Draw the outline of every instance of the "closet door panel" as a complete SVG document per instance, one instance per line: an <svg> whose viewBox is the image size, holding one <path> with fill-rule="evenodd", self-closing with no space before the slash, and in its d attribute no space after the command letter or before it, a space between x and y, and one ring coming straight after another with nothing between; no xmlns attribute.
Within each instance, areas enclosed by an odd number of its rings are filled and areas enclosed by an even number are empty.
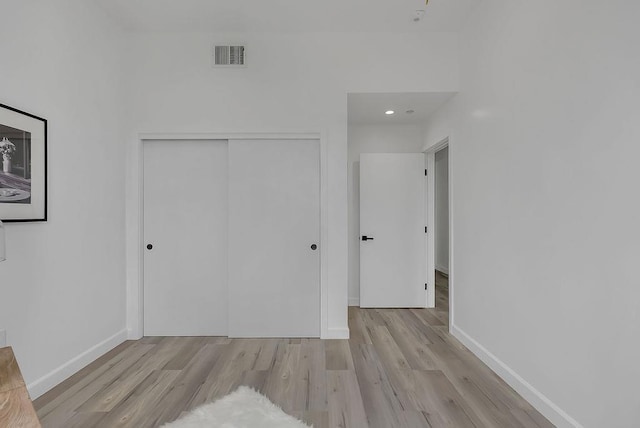
<svg viewBox="0 0 640 428"><path fill-rule="evenodd" d="M227 335L228 309L227 281L228 187L228 141L162 141L145 141L144 148L144 334L151 336L182 336Z"/></svg>
<svg viewBox="0 0 640 428"><path fill-rule="evenodd" d="M233 337L320 337L320 157L318 140L231 140L229 146L229 335Z"/></svg>

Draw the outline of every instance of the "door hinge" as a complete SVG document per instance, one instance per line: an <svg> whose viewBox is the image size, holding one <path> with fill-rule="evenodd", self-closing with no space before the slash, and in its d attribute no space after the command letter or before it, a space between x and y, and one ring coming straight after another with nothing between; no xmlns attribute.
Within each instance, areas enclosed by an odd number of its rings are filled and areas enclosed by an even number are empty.
<svg viewBox="0 0 640 428"><path fill-rule="evenodd" d="M425 282L425 290L428 290L428 286Z"/></svg>
<svg viewBox="0 0 640 428"><path fill-rule="evenodd" d="M424 228L426 234L427 232L428 234L428 230L427 227Z"/></svg>
<svg viewBox="0 0 640 428"><path fill-rule="evenodd" d="M424 170L424 175L427 176L427 169Z"/></svg>

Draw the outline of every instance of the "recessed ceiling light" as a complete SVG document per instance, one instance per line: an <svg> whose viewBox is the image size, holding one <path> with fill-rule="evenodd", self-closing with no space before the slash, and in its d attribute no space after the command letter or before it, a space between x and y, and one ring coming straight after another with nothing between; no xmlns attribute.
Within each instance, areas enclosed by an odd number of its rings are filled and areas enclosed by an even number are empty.
<svg viewBox="0 0 640 428"><path fill-rule="evenodd" d="M384 113L387 115L392 115L396 112L392 110L388 110Z"/></svg>

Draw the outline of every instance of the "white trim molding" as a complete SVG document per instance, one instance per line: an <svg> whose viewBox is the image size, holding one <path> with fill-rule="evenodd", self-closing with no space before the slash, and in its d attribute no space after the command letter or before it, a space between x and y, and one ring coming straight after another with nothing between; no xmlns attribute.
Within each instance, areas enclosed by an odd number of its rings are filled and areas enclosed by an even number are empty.
<svg viewBox="0 0 640 428"><path fill-rule="evenodd" d="M124 329L99 343L45 375L33 382L27 385L30 396L34 400L65 380L106 353L127 340L128 332Z"/></svg>
<svg viewBox="0 0 640 428"><path fill-rule="evenodd" d="M350 331L349 328L328 328L326 334L327 332L326 336L322 336L322 339L349 339L350 335Z"/></svg>
<svg viewBox="0 0 640 428"><path fill-rule="evenodd" d="M318 132L285 132L263 133L229 132L218 132L216 133L142 133L138 134L139 140L229 140L249 140L253 139L266 140L297 139L297 140L316 139L322 139L322 134Z"/></svg>
<svg viewBox="0 0 640 428"><path fill-rule="evenodd" d="M349 297L348 302L348 306L359 306L360 304L360 298L358 297Z"/></svg>
<svg viewBox="0 0 640 428"><path fill-rule="evenodd" d="M465 345L469 350L488 366L501 378L535 408L554 424L558 427L566 427L583 428L583 426L564 411L547 397L530 384L516 372L469 335L457 326L452 324L451 329L452 335Z"/></svg>

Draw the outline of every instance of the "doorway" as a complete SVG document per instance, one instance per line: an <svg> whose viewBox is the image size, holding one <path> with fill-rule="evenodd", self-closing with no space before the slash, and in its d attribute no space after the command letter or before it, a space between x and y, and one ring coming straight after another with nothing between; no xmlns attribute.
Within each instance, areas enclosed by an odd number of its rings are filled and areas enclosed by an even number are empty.
<svg viewBox="0 0 640 428"><path fill-rule="evenodd" d="M362 213L360 205L361 187L360 179L361 155L375 153L381 154L408 153L423 154L427 150L424 146L425 124L430 116L450 99L455 93L412 92L394 93L348 93L348 101L348 224L349 278L348 293L350 306L359 306L361 302L362 275L361 264L361 251L368 251L375 247L382 245L375 237L373 230L361 232L360 218ZM428 207L423 203L421 221L416 229L422 244L422 249L413 252L420 255L420 280L416 282L417 275L406 280L407 287L418 286L422 294L423 308L426 295L426 307L435 306L435 294L425 290L425 287L433 289L433 281L429 281L424 257L426 241L424 210ZM419 173L423 183L427 180L424 175L425 164L423 160ZM374 241L362 241L362 235L374 234ZM427 298L429 294L434 294L431 299Z"/></svg>
<svg viewBox="0 0 640 428"><path fill-rule="evenodd" d="M436 309L443 309L448 310L449 304L449 231L449 148L446 146L435 153L434 183L435 187L435 207L434 205L435 216L434 221L435 225L434 232L435 249L434 253L435 259L435 283L436 298L435 303Z"/></svg>
<svg viewBox="0 0 640 428"><path fill-rule="evenodd" d="M450 137L448 137L424 150L426 158L428 174L427 181L427 220L428 230L432 232L427 234L427 278L428 284L433 284L428 293L429 307L434 308L436 313L443 319L448 320L450 326L453 320L453 299L454 295L453 278L453 234L451 197L452 193L450 151Z"/></svg>

